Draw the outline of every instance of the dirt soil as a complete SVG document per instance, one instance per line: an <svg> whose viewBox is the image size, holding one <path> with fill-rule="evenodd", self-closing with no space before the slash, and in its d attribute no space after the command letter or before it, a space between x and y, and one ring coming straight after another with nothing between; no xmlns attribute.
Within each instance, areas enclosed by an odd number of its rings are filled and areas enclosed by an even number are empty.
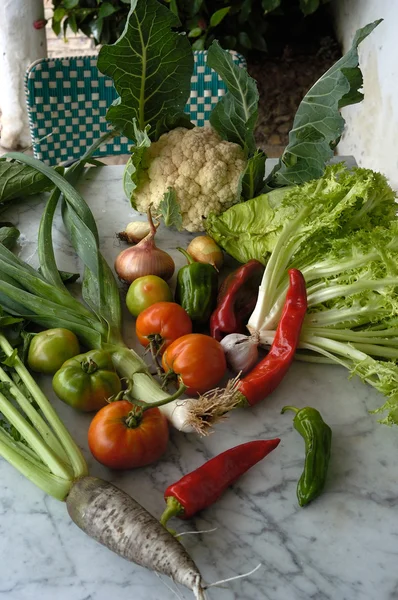
<svg viewBox="0 0 398 600"><path fill-rule="evenodd" d="M271 157L279 157L288 142L288 133L292 127L294 116L300 102L305 94L318 79L324 73L340 58L341 54L338 44L333 38L329 37L323 39L318 49L309 54L298 54L287 46L281 58L259 54L248 59L248 69L251 76L257 81L260 97L258 121L255 134L257 145L263 149Z"/></svg>

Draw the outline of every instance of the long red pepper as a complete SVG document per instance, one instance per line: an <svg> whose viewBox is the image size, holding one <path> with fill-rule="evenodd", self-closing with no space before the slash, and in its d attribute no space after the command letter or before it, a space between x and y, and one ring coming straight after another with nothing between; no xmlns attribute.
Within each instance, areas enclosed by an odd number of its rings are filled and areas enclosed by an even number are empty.
<svg viewBox="0 0 398 600"><path fill-rule="evenodd" d="M279 384L284 377L292 362L299 340L302 325L307 309L307 299L305 281L301 271L292 268L289 272L289 286L283 310L270 351L265 358L256 365L239 383L237 388L243 396L242 403L246 400L249 405L254 405L271 393Z"/></svg>
<svg viewBox="0 0 398 600"><path fill-rule="evenodd" d="M213 312L210 319L210 332L212 337L219 341L228 334L233 333L247 333L246 322L253 311L257 300L257 294L264 270L265 266L254 258L231 273L225 280L220 289L217 300L217 307Z"/></svg>
<svg viewBox="0 0 398 600"><path fill-rule="evenodd" d="M183 519L189 519L198 512L212 505L222 494L232 484L243 474L278 446L280 438L269 440L261 440L248 442L232 448L216 456L194 471L184 476L177 482L167 488L164 495L167 505L160 521L164 526L171 517L176 516Z"/></svg>

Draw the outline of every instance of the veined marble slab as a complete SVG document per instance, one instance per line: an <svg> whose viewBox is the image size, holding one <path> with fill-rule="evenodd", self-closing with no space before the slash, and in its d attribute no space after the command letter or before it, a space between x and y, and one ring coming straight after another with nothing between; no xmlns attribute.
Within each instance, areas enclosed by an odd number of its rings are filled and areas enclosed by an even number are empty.
<svg viewBox="0 0 398 600"><path fill-rule="evenodd" d="M175 520L171 523L180 531L201 530L218 527L214 533L183 536L182 541L209 583L248 571L261 562L261 568L251 577L207 590L208 600L398 600L398 459L398 430L379 425L368 411L382 404L382 396L356 379L348 380L346 371L338 367L296 363L274 395L255 408L236 411L207 438L172 431L167 453L158 464L124 473L113 472L97 464L88 451L86 435L90 416L77 413L54 397L49 379L41 379L45 390L82 449L93 474L109 480L123 488L154 515L159 517L164 507L163 492L168 485L209 458L233 446L250 440L280 436L282 441L276 450L239 480L217 503L190 522ZM125 561L90 539L71 522L64 504L46 496L4 461L0 460L0 600L169 600L193 597L189 590L174 586L171 581ZM296 498L296 485L303 468L304 442L292 426L293 414L280 415L280 409L284 404L311 405L319 409L333 430L333 449L326 489L322 496L305 508L299 508ZM134 215L121 190L122 166L109 166L92 170L80 187L97 220L104 255L111 265L123 246L115 236ZM13 221L21 230L20 256L37 265L36 235L43 206L43 200L32 199L8 209L1 219ZM73 271L80 267L57 216L55 236L60 269ZM193 236L171 232L161 226L157 243L173 255L178 268L185 262L175 246L185 244ZM135 348L133 319L126 314L125 325L126 338Z"/></svg>

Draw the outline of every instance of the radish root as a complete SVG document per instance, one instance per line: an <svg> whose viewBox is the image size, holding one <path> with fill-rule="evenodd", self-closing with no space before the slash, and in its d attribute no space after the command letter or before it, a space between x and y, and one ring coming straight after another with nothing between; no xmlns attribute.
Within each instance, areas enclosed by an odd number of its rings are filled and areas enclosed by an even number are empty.
<svg viewBox="0 0 398 600"><path fill-rule="evenodd" d="M180 542L173 537L156 519L126 493L109 483L97 478L86 476L74 482L66 501L68 512L75 524L91 537L124 558L154 571L167 575L177 582L192 590L197 600L205 600L202 576L195 564Z"/></svg>
<svg viewBox="0 0 398 600"><path fill-rule="evenodd" d="M230 379L225 388L216 388L198 397L196 401L192 402L188 410L188 416L185 424L190 426L198 433L203 436L208 435L213 432L211 428L216 423L225 419L228 412L243 405L242 402L242 395L238 388L240 377L240 372L234 379Z"/></svg>
<svg viewBox="0 0 398 600"><path fill-rule="evenodd" d="M205 585L204 588L207 589L211 587L220 586L221 586L221 584L225 583L250 576L256 572L262 565L260 562L256 567L249 572L218 581L211 584Z"/></svg>

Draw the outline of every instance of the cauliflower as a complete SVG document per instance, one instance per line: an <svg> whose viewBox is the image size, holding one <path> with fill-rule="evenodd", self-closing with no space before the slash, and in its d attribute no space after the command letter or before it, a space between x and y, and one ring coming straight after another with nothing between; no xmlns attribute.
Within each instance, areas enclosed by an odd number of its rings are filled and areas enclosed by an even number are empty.
<svg viewBox="0 0 398 600"><path fill-rule="evenodd" d="M237 202L237 191L239 178L246 165L245 153L238 144L225 141L210 127L197 127L190 129L179 127L162 136L148 148L144 157L137 187L134 191L134 200L139 211L146 212L151 203L156 210L169 187L174 188L181 212L183 227L190 232L203 231L202 216L207 217L211 211L218 215Z"/></svg>

